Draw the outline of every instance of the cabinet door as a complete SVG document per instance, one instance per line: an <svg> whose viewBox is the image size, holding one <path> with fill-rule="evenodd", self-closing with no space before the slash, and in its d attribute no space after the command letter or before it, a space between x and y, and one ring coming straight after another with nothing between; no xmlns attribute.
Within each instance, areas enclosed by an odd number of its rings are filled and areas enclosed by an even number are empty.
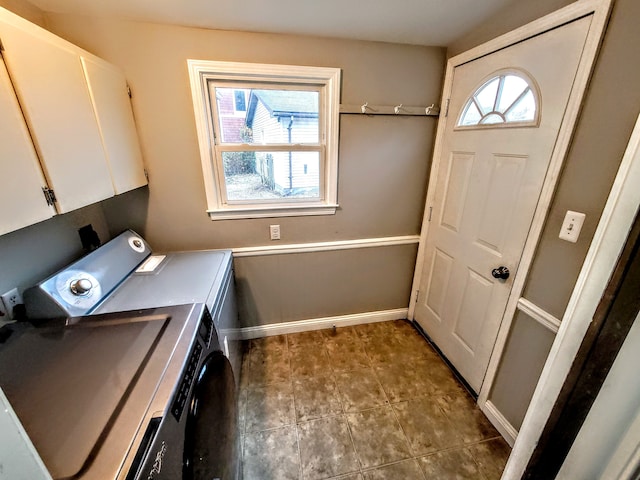
<svg viewBox="0 0 640 480"><path fill-rule="evenodd" d="M27 128L4 63L0 59L0 235L13 231L49 218L55 214L55 209L47 204L42 189L46 184Z"/></svg>
<svg viewBox="0 0 640 480"><path fill-rule="evenodd" d="M99 126L115 192L119 194L147 184L144 168L125 77L117 68L99 58L83 56L82 61Z"/></svg>
<svg viewBox="0 0 640 480"><path fill-rule="evenodd" d="M48 32L17 17L0 12L0 35L4 48L3 54L49 185L55 191L58 212L63 213L108 198L114 193L97 123L86 83L78 49Z"/></svg>

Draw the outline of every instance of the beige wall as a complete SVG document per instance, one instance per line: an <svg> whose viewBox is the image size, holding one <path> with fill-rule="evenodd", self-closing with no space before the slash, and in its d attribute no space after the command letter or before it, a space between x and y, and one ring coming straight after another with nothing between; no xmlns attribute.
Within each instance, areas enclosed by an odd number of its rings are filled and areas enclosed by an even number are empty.
<svg viewBox="0 0 640 480"><path fill-rule="evenodd" d="M0 6L3 7L35 24L45 27L45 19L44 12L32 4L22 0L0 0Z"/></svg>
<svg viewBox="0 0 640 480"><path fill-rule="evenodd" d="M80 17L48 15L48 26L56 33L123 68L133 90L133 104L150 179L150 189L146 233L155 246L160 249L234 247L267 244L269 219L222 221L211 222L205 212L206 204L186 62L188 58L340 67L343 71L342 103L426 105L439 100L445 55L442 49L377 43L221 31L165 26L143 23L101 21ZM280 218L283 243L293 243L418 233L429 156L435 123L434 118L342 117L340 144L339 196L340 210L335 216Z"/></svg>
<svg viewBox="0 0 640 480"><path fill-rule="evenodd" d="M339 158L338 212L334 215L292 218L214 221L208 219L186 62L187 58L340 67L342 71L342 104L425 105L439 102L445 55L444 49L381 43L266 34L242 33L48 14L47 25L53 32L123 68L133 90L133 105L150 180L149 187L102 204L113 234L128 225L140 230L157 250L224 248L273 244L268 237L270 223L281 224L282 244L356 239L419 234L429 165L436 122L435 118L341 115ZM417 245L374 249L316 253L244 258L235 262L243 322L246 326L396 308L407 308Z"/></svg>

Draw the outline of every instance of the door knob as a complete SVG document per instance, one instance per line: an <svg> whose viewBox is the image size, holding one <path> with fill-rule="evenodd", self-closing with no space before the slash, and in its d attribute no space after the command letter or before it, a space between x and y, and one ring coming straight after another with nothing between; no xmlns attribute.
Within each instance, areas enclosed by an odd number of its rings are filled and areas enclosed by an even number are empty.
<svg viewBox="0 0 640 480"><path fill-rule="evenodd" d="M506 280L509 277L510 273L509 269L505 266L500 266L500 267L493 269L491 273L494 278Z"/></svg>

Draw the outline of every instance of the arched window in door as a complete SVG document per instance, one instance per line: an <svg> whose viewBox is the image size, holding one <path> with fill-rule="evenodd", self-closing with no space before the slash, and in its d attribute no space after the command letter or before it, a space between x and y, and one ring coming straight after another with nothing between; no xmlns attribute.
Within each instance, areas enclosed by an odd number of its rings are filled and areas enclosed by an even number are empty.
<svg viewBox="0 0 640 480"><path fill-rule="evenodd" d="M479 87L467 101L457 121L456 129L537 126L539 122L540 110L540 97L538 89L533 80L522 71L509 70L495 73Z"/></svg>

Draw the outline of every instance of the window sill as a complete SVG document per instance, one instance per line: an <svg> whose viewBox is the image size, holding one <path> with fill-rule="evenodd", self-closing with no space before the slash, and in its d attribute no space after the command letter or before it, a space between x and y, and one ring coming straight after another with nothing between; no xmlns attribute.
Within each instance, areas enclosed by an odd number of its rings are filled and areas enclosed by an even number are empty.
<svg viewBox="0 0 640 480"><path fill-rule="evenodd" d="M288 217L294 216L331 215L335 214L338 204L322 204L324 205L302 206L279 206L243 208L230 208L211 210L207 211L211 220L225 220L240 219L263 218Z"/></svg>

